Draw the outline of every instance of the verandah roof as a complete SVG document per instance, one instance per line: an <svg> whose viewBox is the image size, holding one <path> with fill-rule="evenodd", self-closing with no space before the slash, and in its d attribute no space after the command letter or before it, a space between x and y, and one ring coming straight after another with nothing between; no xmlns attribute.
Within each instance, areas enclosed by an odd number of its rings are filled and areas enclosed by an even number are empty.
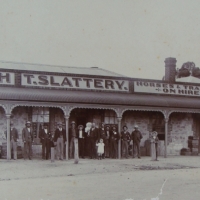
<svg viewBox="0 0 200 200"><path fill-rule="evenodd" d="M22 88L4 87L0 87L0 100L34 101L35 102L40 101L45 102L78 103L97 104L116 105L139 106L167 107L186 108L200 109L200 97L193 97L173 96L157 95L145 94L141 94L119 93L103 92L81 91L59 90L42 89Z"/></svg>

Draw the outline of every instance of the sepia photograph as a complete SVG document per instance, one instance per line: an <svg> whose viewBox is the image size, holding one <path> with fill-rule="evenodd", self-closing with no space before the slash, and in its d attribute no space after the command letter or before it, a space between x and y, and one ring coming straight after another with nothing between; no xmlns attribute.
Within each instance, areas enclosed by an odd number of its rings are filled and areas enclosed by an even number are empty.
<svg viewBox="0 0 200 200"><path fill-rule="evenodd" d="M200 186L200 55L200 14L199 10L200 4L199 0L51 0L0 0L0 189L0 200L139 200L195 200L200 199L200 194L198 190Z"/></svg>

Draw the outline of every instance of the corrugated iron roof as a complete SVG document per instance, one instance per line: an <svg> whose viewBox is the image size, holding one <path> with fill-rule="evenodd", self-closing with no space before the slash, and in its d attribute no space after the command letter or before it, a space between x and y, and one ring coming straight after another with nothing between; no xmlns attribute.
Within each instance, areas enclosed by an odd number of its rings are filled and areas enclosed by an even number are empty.
<svg viewBox="0 0 200 200"><path fill-rule="evenodd" d="M59 66L47 65L39 64L21 63L14 62L0 61L0 69L5 69L24 70L32 71L45 72L50 72L55 73L53 72L60 73L74 74L85 75L97 75L101 76L120 77L126 77L126 76L112 72L111 71L96 67L87 68L85 67L75 67Z"/></svg>
<svg viewBox="0 0 200 200"><path fill-rule="evenodd" d="M200 79L196 77L190 76L186 77L184 77L176 79L176 82L190 83L200 83Z"/></svg>
<svg viewBox="0 0 200 200"><path fill-rule="evenodd" d="M79 91L57 90L35 89L3 87L0 87L0 100L10 100L35 101L53 102L72 103L103 104L110 105L145 106L166 107L170 107L189 108L200 109L200 102L198 98L183 97L175 96L167 96L144 94L146 95L136 94L130 94L125 93L121 94L117 93L95 92L87 91Z"/></svg>

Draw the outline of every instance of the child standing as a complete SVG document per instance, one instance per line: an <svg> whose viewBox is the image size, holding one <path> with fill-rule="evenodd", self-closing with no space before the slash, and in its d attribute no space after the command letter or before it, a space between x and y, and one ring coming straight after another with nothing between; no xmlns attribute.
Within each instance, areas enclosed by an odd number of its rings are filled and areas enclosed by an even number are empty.
<svg viewBox="0 0 200 200"><path fill-rule="evenodd" d="M96 144L97 148L98 157L98 161L100 159L102 159L102 155L104 152L104 148L105 144L103 143L103 139L100 139L100 142Z"/></svg>

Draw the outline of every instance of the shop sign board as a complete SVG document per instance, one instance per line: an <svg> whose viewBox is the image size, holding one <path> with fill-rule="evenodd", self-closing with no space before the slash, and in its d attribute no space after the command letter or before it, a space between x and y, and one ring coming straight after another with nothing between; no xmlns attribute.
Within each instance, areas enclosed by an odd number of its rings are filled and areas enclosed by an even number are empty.
<svg viewBox="0 0 200 200"><path fill-rule="evenodd" d="M21 85L24 86L33 86L44 87L62 88L81 89L97 90L125 92L129 92L129 82L128 80L124 80L97 78L80 77L72 76L66 76L50 75L36 74L22 73L21 76Z"/></svg>
<svg viewBox="0 0 200 200"><path fill-rule="evenodd" d="M9 73L11 72L7 73L9 72L0 72L0 85L15 85L15 74L13 73Z"/></svg>
<svg viewBox="0 0 200 200"><path fill-rule="evenodd" d="M178 95L195 96L200 96L200 86L190 85L175 84L167 83L156 82L140 81L135 81L134 84L134 92L143 93L148 93L161 94L174 95Z"/></svg>

